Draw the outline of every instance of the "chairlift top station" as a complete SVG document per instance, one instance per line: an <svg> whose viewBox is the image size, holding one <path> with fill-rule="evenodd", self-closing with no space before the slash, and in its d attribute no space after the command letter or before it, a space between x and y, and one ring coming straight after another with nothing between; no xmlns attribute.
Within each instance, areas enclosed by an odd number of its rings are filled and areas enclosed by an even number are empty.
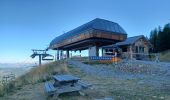
<svg viewBox="0 0 170 100"><path fill-rule="evenodd" d="M49 46L46 50L40 50L32 49L33 53L30 57L34 58L37 56L39 56L39 65L41 65L41 60L53 60L54 58L55 57L51 55L46 53L46 52L48 49L57 50L57 59L59 59L59 51L60 53L60 59L62 59L62 53L64 50L67 51L67 58L69 58L69 51L85 50L88 49L89 51L89 56L98 56L99 54L99 47L100 47L117 43L118 42L123 41L127 38L127 34L121 26L117 23L109 21L104 19L97 18L93 20L78 27L74 29L59 36L52 40ZM47 57L52 57L50 58L45 58Z"/></svg>
<svg viewBox="0 0 170 100"><path fill-rule="evenodd" d="M57 50L63 52L61 51L65 50L67 51L67 55L69 55L69 51L84 50L89 49L89 56L97 56L98 54L98 48L104 46L114 44L121 41L125 40L127 38L127 34L123 28L117 23L109 21L104 19L97 18L93 20L78 27L57 37L51 41L50 45L48 49Z"/></svg>
<svg viewBox="0 0 170 100"><path fill-rule="evenodd" d="M50 44L49 48L55 50L59 49L60 50L81 50L88 49L88 47L93 46L101 46L105 45L112 44L118 41L122 41L126 39L127 38L127 34L122 27L118 24L117 23L102 19L97 18L93 20L72 30L61 35L52 40ZM83 47L82 45L83 43ZM85 45L87 46L84 46Z"/></svg>

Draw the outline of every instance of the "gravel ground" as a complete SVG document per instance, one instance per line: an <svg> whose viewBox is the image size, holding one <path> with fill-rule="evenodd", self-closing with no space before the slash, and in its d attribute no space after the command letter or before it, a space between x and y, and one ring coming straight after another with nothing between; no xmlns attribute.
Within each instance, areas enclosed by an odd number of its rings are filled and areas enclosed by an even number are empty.
<svg viewBox="0 0 170 100"><path fill-rule="evenodd" d="M132 61L119 63L116 65L111 65L113 64L108 65L102 64L91 65L82 63L82 61L74 60L69 60L68 62L69 64L74 66L75 67L80 68L80 70L88 74L95 75L100 76L98 77L108 78L115 77L113 78L126 79L135 79L139 80L138 84L148 84L152 85L156 87L159 87L167 85L170 87L170 63L166 63L162 62L159 63L147 61Z"/></svg>

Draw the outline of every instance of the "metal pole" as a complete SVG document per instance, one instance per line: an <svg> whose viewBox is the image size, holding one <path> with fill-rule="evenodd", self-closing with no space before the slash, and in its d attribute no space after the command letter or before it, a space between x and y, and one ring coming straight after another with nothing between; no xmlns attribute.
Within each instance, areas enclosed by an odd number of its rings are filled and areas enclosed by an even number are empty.
<svg viewBox="0 0 170 100"><path fill-rule="evenodd" d="M41 55L39 55L39 66L41 66Z"/></svg>

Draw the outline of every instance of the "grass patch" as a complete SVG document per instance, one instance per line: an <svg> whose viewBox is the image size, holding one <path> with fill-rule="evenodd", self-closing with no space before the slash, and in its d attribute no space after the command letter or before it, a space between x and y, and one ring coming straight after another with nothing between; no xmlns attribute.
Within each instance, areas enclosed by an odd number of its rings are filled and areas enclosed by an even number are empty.
<svg viewBox="0 0 170 100"><path fill-rule="evenodd" d="M67 64L62 61L58 61L60 62L54 62L43 65L40 67L36 67L32 69L27 73L15 79L15 80L8 83L2 86L0 86L0 95L1 97L5 95L3 94L7 94L15 90L19 90L23 87L22 86L30 84L34 84L44 82L50 80L52 75L59 74L63 74L68 72L67 65Z"/></svg>
<svg viewBox="0 0 170 100"><path fill-rule="evenodd" d="M167 51L163 52L162 52L160 56L160 61L169 62L170 62L170 50Z"/></svg>
<svg viewBox="0 0 170 100"><path fill-rule="evenodd" d="M165 100L170 98L168 92L165 92L167 91L161 89L161 87L155 87L146 83L141 84L140 81L142 80L138 79L128 79L110 78L101 78L103 77L87 74L81 71L81 69L72 67L73 66L68 66L69 68L69 72L92 84L93 84L94 88L93 90L89 90L85 91L86 95L87 96L81 97L83 96L72 96L66 97L68 96L60 97L64 100L93 100L97 98L98 99L108 97L114 98L116 100ZM143 68L142 65L141 68Z"/></svg>
<svg viewBox="0 0 170 100"><path fill-rule="evenodd" d="M88 74L84 72L79 68L72 66L74 65L69 65L66 63L62 61L63 62L55 62L44 65L33 69L28 73L16 79L14 83L15 83L14 86L10 86L10 88L15 88L20 93L15 93L15 97L19 100L35 100L34 96L37 91L38 92L41 92L37 94L41 96L39 97L45 98L43 87L44 85L43 81L50 80L50 76L54 75L55 74L71 74L81 78L83 80L92 84L94 89L90 90L84 90L85 96L83 96L76 94L64 94L60 96L59 95L59 99L64 100L90 100L99 99L107 97L115 98L113 99L117 100L168 100L170 99L169 92L169 84L165 84L164 87L157 87L155 88L154 86L143 83L138 83L142 80L140 79L122 79L113 77L107 78L105 78L95 75ZM0 94L1 92L1 88L2 90L4 89L0 87ZM13 98L14 96L13 96L9 98ZM22 98L23 99L18 99L18 98ZM142 65L141 68L143 68Z"/></svg>
<svg viewBox="0 0 170 100"><path fill-rule="evenodd" d="M4 95L4 89L2 85L0 85L0 97Z"/></svg>
<svg viewBox="0 0 170 100"><path fill-rule="evenodd" d="M28 84L33 84L46 81L49 80L50 80L51 76L57 74L62 74L67 72L68 71L67 66L68 65L62 62L54 62L47 64L43 65L40 67L38 67L34 68L27 73L16 79L15 82L16 84L14 85L20 86Z"/></svg>

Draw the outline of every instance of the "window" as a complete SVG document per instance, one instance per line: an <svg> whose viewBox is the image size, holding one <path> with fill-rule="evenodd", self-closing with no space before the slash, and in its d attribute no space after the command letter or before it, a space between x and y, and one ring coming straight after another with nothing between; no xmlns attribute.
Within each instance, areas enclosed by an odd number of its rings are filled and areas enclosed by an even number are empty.
<svg viewBox="0 0 170 100"><path fill-rule="evenodd" d="M138 53L138 46L135 46L135 52Z"/></svg>
<svg viewBox="0 0 170 100"><path fill-rule="evenodd" d="M123 47L122 50L122 52L127 52L127 47Z"/></svg>
<svg viewBox="0 0 170 100"><path fill-rule="evenodd" d="M140 53L144 53L144 47L143 46L139 46L139 51Z"/></svg>

